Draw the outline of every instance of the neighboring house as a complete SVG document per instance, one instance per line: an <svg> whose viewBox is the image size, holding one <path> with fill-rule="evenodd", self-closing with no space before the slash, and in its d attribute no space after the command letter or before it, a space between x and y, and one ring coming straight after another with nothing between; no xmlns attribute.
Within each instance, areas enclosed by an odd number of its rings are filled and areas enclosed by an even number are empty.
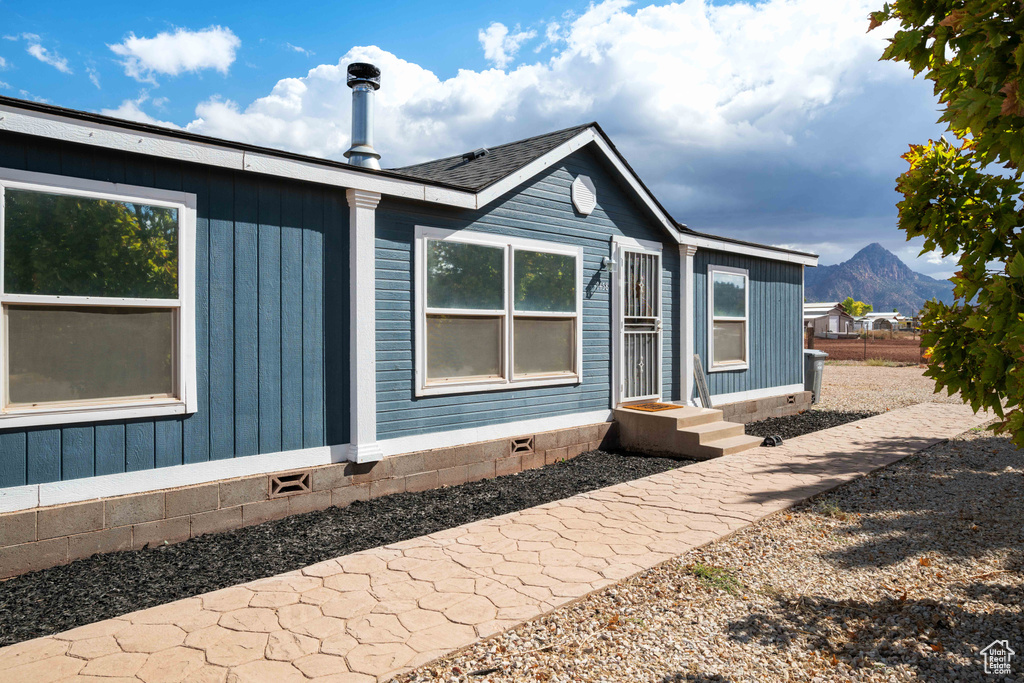
<svg viewBox="0 0 1024 683"><path fill-rule="evenodd" d="M850 338L856 336L855 319L847 313L840 302L829 302L825 303L803 303L803 315L804 327L813 329L813 335L817 338L827 338L831 339L844 338Z"/></svg>
<svg viewBox="0 0 1024 683"><path fill-rule="evenodd" d="M803 267L817 265L813 255L695 232L673 220L595 123L414 166L379 171L366 116L358 116L347 164L14 99L0 98L0 188L5 192L3 410L0 416L0 513L0 577L101 552L160 543L379 495L480 479L572 456L613 439L612 410L623 402L666 401L695 404L693 354L702 358L715 404L772 401L791 410L804 409L801 315ZM352 65L355 114L366 114L376 85L372 71Z"/></svg>
<svg viewBox="0 0 1024 683"><path fill-rule="evenodd" d="M904 316L897 312L870 312L857 319L858 327L858 331L865 330L879 331L880 330L908 330L913 329L913 320Z"/></svg>

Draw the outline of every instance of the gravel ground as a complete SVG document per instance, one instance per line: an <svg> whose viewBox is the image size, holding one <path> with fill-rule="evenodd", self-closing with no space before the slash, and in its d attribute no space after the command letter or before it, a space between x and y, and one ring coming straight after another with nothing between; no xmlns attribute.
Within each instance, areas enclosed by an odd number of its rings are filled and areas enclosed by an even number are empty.
<svg viewBox="0 0 1024 683"><path fill-rule="evenodd" d="M868 366L863 363L838 361L826 363L823 374L821 401L814 409L846 411L871 410L880 412L924 402L961 403L959 396L948 397L944 391L939 394L934 393L934 381L923 376L924 370L915 366L894 367Z"/></svg>
<svg viewBox="0 0 1024 683"><path fill-rule="evenodd" d="M1006 639L1019 654L1024 643L1024 453L1004 439L978 429L755 525L729 538L694 551L456 655L397 679L405 683L424 681L606 681L666 683L672 681L962 681L1005 680L984 675L978 652L992 641ZM1024 664L1017 658L1010 681L1024 680Z"/></svg>
<svg viewBox="0 0 1024 683"><path fill-rule="evenodd" d="M397 679L403 683L427 681L501 683L514 681L589 682L761 681L860 682L1024 680L1024 451L983 429L976 429L712 544L696 550L532 622ZM931 400L957 401L934 393L921 369L831 365L825 368L824 402L816 410L878 411ZM984 676L979 651L996 639L1006 639L1017 653L1010 678Z"/></svg>
<svg viewBox="0 0 1024 683"><path fill-rule="evenodd" d="M745 430L748 435L765 437L777 435L786 440L805 434L837 426L878 414L877 412L859 411L844 411L810 410L801 414L783 417L771 418L745 424Z"/></svg>
<svg viewBox="0 0 1024 683"><path fill-rule="evenodd" d="M332 558L416 537L650 475L685 465L685 460L593 451L543 468L457 486L416 493L403 493L295 516L229 532L205 535L175 545L100 555L0 582L0 647L229 586L290 571Z"/></svg>

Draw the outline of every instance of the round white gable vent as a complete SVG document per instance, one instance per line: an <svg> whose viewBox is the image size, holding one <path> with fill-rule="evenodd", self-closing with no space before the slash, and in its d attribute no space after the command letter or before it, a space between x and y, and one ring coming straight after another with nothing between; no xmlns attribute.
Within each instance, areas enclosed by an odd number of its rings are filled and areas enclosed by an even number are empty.
<svg viewBox="0 0 1024 683"><path fill-rule="evenodd" d="M571 197L573 205L580 214L585 215L589 215L596 206L596 188L591 178L585 175L578 175L571 184Z"/></svg>

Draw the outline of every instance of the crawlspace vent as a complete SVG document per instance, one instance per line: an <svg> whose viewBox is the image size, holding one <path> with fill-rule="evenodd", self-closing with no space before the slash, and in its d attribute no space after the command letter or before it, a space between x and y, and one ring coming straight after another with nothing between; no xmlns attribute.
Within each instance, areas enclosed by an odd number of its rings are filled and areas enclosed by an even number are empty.
<svg viewBox="0 0 1024 683"><path fill-rule="evenodd" d="M270 483L269 498L277 498L298 494L311 492L311 473L308 469L304 471L292 472L270 476Z"/></svg>
<svg viewBox="0 0 1024 683"><path fill-rule="evenodd" d="M531 436L512 439L510 443L510 452L513 454L528 454L534 452L534 438Z"/></svg>

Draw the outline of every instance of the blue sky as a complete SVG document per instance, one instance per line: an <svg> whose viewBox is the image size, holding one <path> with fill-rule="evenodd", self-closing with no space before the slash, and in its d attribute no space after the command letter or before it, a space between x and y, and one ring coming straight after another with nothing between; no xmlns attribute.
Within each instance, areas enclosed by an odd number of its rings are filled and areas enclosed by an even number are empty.
<svg viewBox="0 0 1024 683"><path fill-rule="evenodd" d="M865 34L870 0L767 0L757 3L686 0L678 4L546 2L241 3L0 2L0 93L188 129L336 159L348 147L349 95L343 77L345 63L359 58L375 61L384 71L384 86L378 96L377 141L387 167L524 137L597 119L675 217L696 229L814 251L828 264L843 260L868 243L879 241L921 272L947 277L954 265L918 253L895 227L893 179L903 170L905 145L938 136L937 109L929 83L913 80L903 66L877 62L886 29Z"/></svg>

